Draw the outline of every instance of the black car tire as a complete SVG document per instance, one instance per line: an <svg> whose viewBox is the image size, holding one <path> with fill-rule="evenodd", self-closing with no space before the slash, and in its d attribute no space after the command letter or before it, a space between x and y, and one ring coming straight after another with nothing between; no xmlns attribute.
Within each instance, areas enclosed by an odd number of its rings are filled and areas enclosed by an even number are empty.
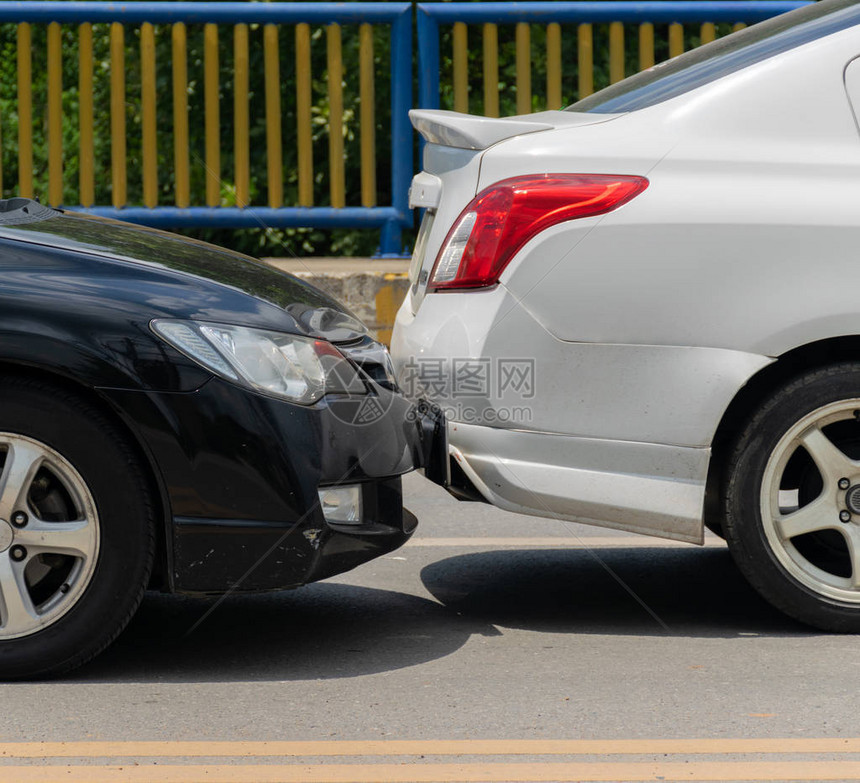
<svg viewBox="0 0 860 783"><path fill-rule="evenodd" d="M747 580L769 603L802 622L828 631L860 633L860 512L860 479L860 363L844 363L806 372L775 392L748 421L738 436L730 459L723 488L724 530L732 556Z"/></svg>
<svg viewBox="0 0 860 783"><path fill-rule="evenodd" d="M31 608L46 594L49 599L36 607L52 607L44 627L28 630L27 620L32 614L17 614L25 622L14 626L9 611L0 621L11 629L5 635L0 624L0 679L40 678L59 674L85 663L107 646L126 626L141 601L153 565L155 524L151 493L136 454L124 435L96 404L72 392L37 379L4 376L0 380L0 441L5 441L5 461L17 452L22 465L29 457L27 450L48 455L34 462L21 486L25 487L27 512L16 511L13 520L0 521L1 533L5 535L7 580L15 559L27 546L15 548L18 535L23 544L34 541L38 529L56 530L42 519L72 517L68 529L77 525L98 555L91 557L62 554L29 555L34 562L25 564L42 581L19 587L17 597L7 581L8 592L16 602L23 593ZM33 516L28 525L24 515L29 511Z"/></svg>

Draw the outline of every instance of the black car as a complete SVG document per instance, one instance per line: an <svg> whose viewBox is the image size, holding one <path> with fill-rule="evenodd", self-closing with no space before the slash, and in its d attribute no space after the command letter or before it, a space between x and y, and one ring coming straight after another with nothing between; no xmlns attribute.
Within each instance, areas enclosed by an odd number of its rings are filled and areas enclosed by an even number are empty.
<svg viewBox="0 0 860 783"><path fill-rule="evenodd" d="M147 588L191 594L287 589L339 573L404 544L417 520L402 506L401 475L422 464L422 438L411 404L397 392L387 352L346 309L314 287L240 254L161 231L54 210L29 199L0 200L0 636L0 678L54 675L85 662L109 644L129 621Z"/></svg>

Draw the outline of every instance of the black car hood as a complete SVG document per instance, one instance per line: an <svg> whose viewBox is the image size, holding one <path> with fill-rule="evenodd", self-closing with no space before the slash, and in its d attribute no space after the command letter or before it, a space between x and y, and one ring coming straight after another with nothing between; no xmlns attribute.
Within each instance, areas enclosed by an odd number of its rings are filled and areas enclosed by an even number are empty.
<svg viewBox="0 0 860 783"><path fill-rule="evenodd" d="M334 299L308 283L245 255L193 239L146 227L85 215L55 210L25 199L10 199L0 204L0 238L123 262L168 270L219 284L260 299L286 311L305 333L335 342L347 342L364 337L368 332L356 316Z"/></svg>

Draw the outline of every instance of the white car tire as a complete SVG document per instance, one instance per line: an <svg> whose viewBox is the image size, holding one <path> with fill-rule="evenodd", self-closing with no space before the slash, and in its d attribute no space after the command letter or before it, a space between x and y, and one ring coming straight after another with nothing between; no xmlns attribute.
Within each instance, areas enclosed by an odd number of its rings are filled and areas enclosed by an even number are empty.
<svg viewBox="0 0 860 783"><path fill-rule="evenodd" d="M723 489L724 527L729 548L740 570L757 591L774 606L802 622L828 631L860 632L860 363L844 363L806 372L778 390L750 418L738 436L730 458Z"/></svg>

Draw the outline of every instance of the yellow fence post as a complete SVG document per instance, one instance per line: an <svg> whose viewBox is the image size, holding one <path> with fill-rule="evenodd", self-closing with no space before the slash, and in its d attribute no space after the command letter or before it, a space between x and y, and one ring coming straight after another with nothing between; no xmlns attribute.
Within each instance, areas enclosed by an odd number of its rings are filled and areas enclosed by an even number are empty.
<svg viewBox="0 0 860 783"><path fill-rule="evenodd" d="M716 29L714 23L702 23L700 31L700 38L701 44L704 44L712 42L716 39Z"/></svg>
<svg viewBox="0 0 860 783"><path fill-rule="evenodd" d="M79 76L79 177L80 201L83 206L88 207L95 204L94 180L95 176L94 141L94 105L93 82L93 41L92 24L84 23L79 26L79 56L78 60Z"/></svg>
<svg viewBox="0 0 860 783"><path fill-rule="evenodd" d="M144 206L151 208L156 207L158 200L156 105L156 69L155 34L153 24L143 22L140 33L141 63L141 112L142 134L142 181Z"/></svg>
<svg viewBox="0 0 860 783"><path fill-rule="evenodd" d="M283 178L280 85L278 30L277 25L267 24L264 28L265 93L266 117L266 143L268 167L268 202L270 207L276 208L283 205Z"/></svg>
<svg viewBox="0 0 860 783"><path fill-rule="evenodd" d="M519 22L516 26L516 106L518 114L527 114L531 112L531 60L530 27L528 23Z"/></svg>
<svg viewBox="0 0 860 783"><path fill-rule="evenodd" d="M546 35L547 63L547 109L554 110L560 109L562 104L562 71L561 48L561 28L559 23L552 23L547 26Z"/></svg>
<svg viewBox="0 0 860 783"><path fill-rule="evenodd" d="M498 29L496 24L486 23L482 29L483 61L483 79L484 115L490 117L499 117L499 92L498 41Z"/></svg>
<svg viewBox="0 0 860 783"><path fill-rule="evenodd" d="M190 203L189 140L187 91L187 35L184 23L177 23L172 26L172 59L174 150L175 203L177 207L186 208Z"/></svg>
<svg viewBox="0 0 860 783"><path fill-rule="evenodd" d="M250 152L249 129L250 125L249 112L249 41L247 24L236 24L234 28L234 155L236 202L238 207L246 207L250 202Z"/></svg>
<svg viewBox="0 0 860 783"><path fill-rule="evenodd" d="M63 201L63 155L62 132L62 71L61 28L58 23L53 22L48 25L47 34L47 56L48 86L47 105L48 155L48 201L51 206L60 206Z"/></svg>
<svg viewBox="0 0 860 783"><path fill-rule="evenodd" d="M298 200L299 206L309 207L313 205L313 161L311 115L311 54L310 29L308 24L298 24L295 31L296 85L297 96L296 96L298 179Z"/></svg>
<svg viewBox="0 0 860 783"><path fill-rule="evenodd" d="M209 23L204 26L204 106L205 138L205 177L206 205L211 207L220 205L220 128L218 31L217 24Z"/></svg>
<svg viewBox="0 0 860 783"><path fill-rule="evenodd" d="M468 51L467 28L465 23L458 22L453 25L453 76L454 98L454 111L468 113Z"/></svg>
<svg viewBox="0 0 860 783"><path fill-rule="evenodd" d="M33 198L33 168L32 79L31 28L29 23L20 23L17 28L17 95L19 126L18 131L19 193L22 197Z"/></svg>
<svg viewBox="0 0 860 783"><path fill-rule="evenodd" d="M652 23L642 23L639 27L639 67L640 71L653 67L655 63L654 38L654 28Z"/></svg>
<svg viewBox="0 0 860 783"><path fill-rule="evenodd" d="M669 25L669 54L670 58L676 57L683 53L684 49L684 34L683 25L675 23Z"/></svg>
<svg viewBox="0 0 860 783"><path fill-rule="evenodd" d="M372 207L376 205L376 167L375 106L373 28L370 24L362 24L359 29L360 88L359 92L360 108L361 187L362 207Z"/></svg>
<svg viewBox="0 0 860 783"><path fill-rule="evenodd" d="M578 99L580 100L592 94L594 90L593 83L593 33L591 24L579 24L578 29Z"/></svg>
<svg viewBox="0 0 860 783"><path fill-rule="evenodd" d="M112 203L114 207L124 207L127 201L126 182L126 146L125 95L124 29L121 23L111 23L110 34L110 79L112 190Z"/></svg>
<svg viewBox="0 0 860 783"><path fill-rule="evenodd" d="M625 78L625 67L624 28L622 22L611 22L609 28L610 83L613 84L622 80Z"/></svg>
<svg viewBox="0 0 860 783"><path fill-rule="evenodd" d="M343 89L341 28L339 24L329 24L326 28L328 82L329 100L329 155L330 177L330 198L332 207L341 208L345 206L345 182L343 128Z"/></svg>

